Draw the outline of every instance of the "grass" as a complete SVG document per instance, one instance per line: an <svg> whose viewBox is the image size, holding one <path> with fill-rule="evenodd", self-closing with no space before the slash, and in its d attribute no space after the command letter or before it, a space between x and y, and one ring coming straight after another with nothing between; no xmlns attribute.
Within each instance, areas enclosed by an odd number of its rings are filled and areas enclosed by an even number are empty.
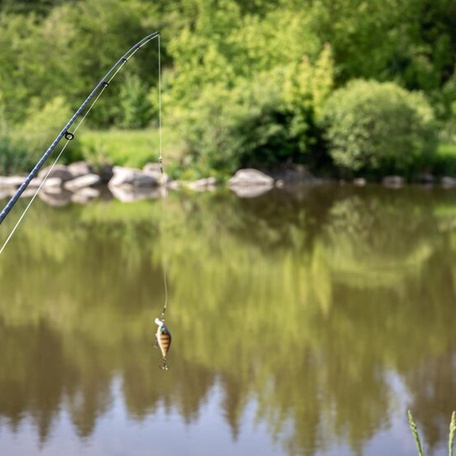
<svg viewBox="0 0 456 456"><path fill-rule="evenodd" d="M127 130L112 129L103 131L86 131L81 135L82 153L85 159L97 164L104 162L108 162L116 165L142 168L147 162L157 162L160 154L159 145L159 133L157 129Z"/></svg>
<svg viewBox="0 0 456 456"><path fill-rule="evenodd" d="M83 158L95 164L106 162L116 165L142 168L147 162L157 162L160 154L159 145L160 138L158 129L149 128L138 130L126 130L114 129L98 131L94 130L85 131L81 136L82 152ZM441 142L433 158L430 171L436 176L449 176L456 177L456 143L446 142ZM173 168L173 164L177 159L171 149L173 142L170 131L164 128L162 132L165 162Z"/></svg>
<svg viewBox="0 0 456 456"><path fill-rule="evenodd" d="M417 448L419 456L424 456L422 448L421 442L417 428L410 410L408 412L408 419L409 423ZM453 447L456 430L456 412L453 411L451 418L449 429L448 452L449 456L453 456Z"/></svg>

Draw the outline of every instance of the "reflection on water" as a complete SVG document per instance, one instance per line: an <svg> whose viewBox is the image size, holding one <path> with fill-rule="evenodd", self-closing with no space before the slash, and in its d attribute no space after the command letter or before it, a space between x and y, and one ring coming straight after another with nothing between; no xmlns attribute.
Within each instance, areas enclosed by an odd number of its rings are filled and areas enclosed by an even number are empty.
<svg viewBox="0 0 456 456"><path fill-rule="evenodd" d="M456 289L456 194L449 190L354 188L324 186L293 194L278 190L253 199L240 199L231 194L170 195L166 200L122 204L116 201L54 209L42 203L35 204L0 259L0 454L182 454L332 455L417 454L406 420L406 409L411 408L430 454L445 454L449 419L456 406L456 335L453 318ZM153 349L157 327L155 320L165 301L162 264L166 263L171 307L165 322L174 331L168 371L157 369L158 351ZM13 220L5 220L0 235L0 243Z"/></svg>

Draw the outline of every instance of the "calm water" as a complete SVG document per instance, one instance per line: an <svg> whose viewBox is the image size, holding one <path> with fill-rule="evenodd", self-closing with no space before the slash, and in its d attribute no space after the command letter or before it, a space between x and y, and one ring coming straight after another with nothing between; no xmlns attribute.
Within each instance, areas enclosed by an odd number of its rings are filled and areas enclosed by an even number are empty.
<svg viewBox="0 0 456 456"><path fill-rule="evenodd" d="M413 187L399 190L322 186L295 193L277 191L252 199L241 199L232 194L173 194L163 200L146 200L131 204L108 201L54 208L37 201L0 259L0 455L12 455L199 455L417 455L405 413L413 411L428 454L445 455L451 410L456 409L456 191ZM161 315L165 301L164 266L170 291L165 320L173 335L167 371L161 370L161 354L154 346L155 318ZM14 211L0 229L0 241L4 239L19 211Z"/></svg>

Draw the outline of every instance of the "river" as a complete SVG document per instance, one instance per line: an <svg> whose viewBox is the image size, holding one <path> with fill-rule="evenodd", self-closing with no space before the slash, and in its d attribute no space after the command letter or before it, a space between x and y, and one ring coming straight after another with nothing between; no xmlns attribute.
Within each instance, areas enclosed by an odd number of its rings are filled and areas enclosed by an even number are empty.
<svg viewBox="0 0 456 456"><path fill-rule="evenodd" d="M228 192L198 193L173 192L165 198L127 203L99 200L87 205L72 204L56 209L37 199L0 258L0 452L1 456L98 455L272 456L305 455L418 455L407 419L407 411L412 410L427 455L446 455L451 412L456 409L456 190L418 187L394 188L323 185L293 191L274 190L255 198L240 198ZM155 346L156 318L162 316L173 337L164 370L161 352ZM0 228L0 242L5 239L26 200L21 201Z"/></svg>

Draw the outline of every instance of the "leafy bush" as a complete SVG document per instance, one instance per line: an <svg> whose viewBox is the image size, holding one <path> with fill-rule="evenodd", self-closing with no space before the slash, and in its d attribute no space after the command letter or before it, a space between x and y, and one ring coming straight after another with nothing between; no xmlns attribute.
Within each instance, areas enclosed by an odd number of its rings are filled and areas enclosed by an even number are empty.
<svg viewBox="0 0 456 456"><path fill-rule="evenodd" d="M436 124L432 108L422 94L409 92L392 83L381 83L374 81L355 80L333 93L327 101L323 114L323 125L326 131L330 154L336 166L346 173L358 172L391 173L400 173L408 175L427 167L436 148Z"/></svg>
<svg viewBox="0 0 456 456"><path fill-rule="evenodd" d="M249 166L258 167L272 167L287 161L299 161L300 157L298 138L304 143L311 130L310 125L304 125L305 121L313 117L309 106L307 119L303 117L300 120L300 130L293 131L291 127L295 114L284 103L280 84L269 81L267 77L261 77L245 83L234 89L229 89L220 84L213 84L201 90L199 98L184 109L173 111L171 121L179 130L179 136L184 140L181 152L181 167L198 170L196 177L214 173L230 173L241 167Z"/></svg>
<svg viewBox="0 0 456 456"><path fill-rule="evenodd" d="M173 106L166 117L173 126L181 142L181 167L197 169L200 175L208 174L212 170L223 173L232 172L241 167L248 166L264 168L271 168L290 163L309 163L320 133L316 121L332 85L332 60L330 46L325 46L313 63L306 57L284 65L277 65L268 70L258 71L247 77L241 75L234 77L232 82L221 79L216 82L209 80L204 84L195 82L195 90L185 89L181 77L173 80L173 90L166 105ZM227 61L225 79L238 69ZM224 55L214 53L213 58L223 59ZM176 96L184 97L177 103Z"/></svg>

